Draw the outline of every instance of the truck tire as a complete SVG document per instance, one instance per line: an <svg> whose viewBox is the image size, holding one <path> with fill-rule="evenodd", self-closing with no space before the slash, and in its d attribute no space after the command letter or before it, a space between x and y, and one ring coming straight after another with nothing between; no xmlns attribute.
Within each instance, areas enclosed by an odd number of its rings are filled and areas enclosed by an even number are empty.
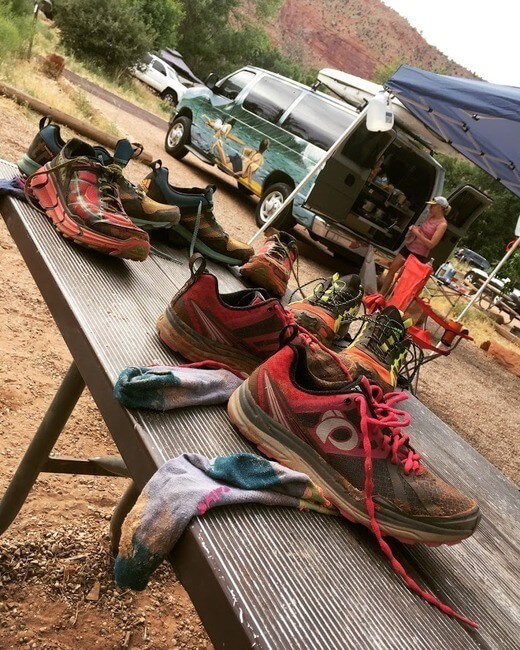
<svg viewBox="0 0 520 650"><path fill-rule="evenodd" d="M267 186L264 190L255 211L255 222L261 228L283 201L290 195L293 190L291 186L286 183L280 182ZM281 229L290 230L296 223L292 213L293 203L286 207L271 226Z"/></svg>
<svg viewBox="0 0 520 650"><path fill-rule="evenodd" d="M177 159L183 158L188 152L188 150L185 146L190 139L191 125L191 120L185 116L178 116L168 128L165 140L165 149L168 154Z"/></svg>
<svg viewBox="0 0 520 650"><path fill-rule="evenodd" d="M178 102L178 98L177 94L174 90L170 88L166 88L161 94L161 99L166 102L174 106L176 106Z"/></svg>

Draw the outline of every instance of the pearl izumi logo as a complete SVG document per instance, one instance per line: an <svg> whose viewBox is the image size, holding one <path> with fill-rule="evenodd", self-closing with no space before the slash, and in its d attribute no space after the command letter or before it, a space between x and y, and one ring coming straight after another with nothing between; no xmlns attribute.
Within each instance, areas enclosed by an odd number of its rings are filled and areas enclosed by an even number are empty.
<svg viewBox="0 0 520 650"><path fill-rule="evenodd" d="M331 410L324 413L321 420L316 429L316 434L320 440L324 443L328 442L338 449L344 451L348 451L357 447L358 443L358 434L355 428L345 417L341 411Z"/></svg>

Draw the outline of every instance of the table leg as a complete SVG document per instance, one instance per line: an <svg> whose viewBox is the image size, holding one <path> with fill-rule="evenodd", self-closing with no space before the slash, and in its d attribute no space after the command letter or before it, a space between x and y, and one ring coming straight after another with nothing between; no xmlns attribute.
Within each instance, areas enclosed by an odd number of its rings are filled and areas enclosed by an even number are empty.
<svg viewBox="0 0 520 650"><path fill-rule="evenodd" d="M46 461L78 400L85 386L84 381L73 361L54 398L15 473L9 484L3 497L0 502L0 535L5 532L17 515L23 505L43 466Z"/></svg>
<svg viewBox="0 0 520 650"><path fill-rule="evenodd" d="M110 538L111 548L114 555L117 555L121 533L121 527L126 517L136 502L140 494L140 490L132 480L119 500L119 501L112 514L110 525Z"/></svg>

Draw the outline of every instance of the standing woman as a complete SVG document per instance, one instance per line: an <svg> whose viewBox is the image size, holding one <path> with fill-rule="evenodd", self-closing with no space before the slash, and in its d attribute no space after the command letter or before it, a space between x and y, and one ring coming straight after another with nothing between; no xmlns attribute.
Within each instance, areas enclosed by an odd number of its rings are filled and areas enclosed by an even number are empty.
<svg viewBox="0 0 520 650"><path fill-rule="evenodd" d="M445 217L449 214L451 207L445 197L439 196L426 203L430 206L426 220L419 226L414 225L410 227L405 238L405 246L397 255L391 264L384 279L381 289L381 294L386 295L391 286L394 279L395 275L404 264L407 257L412 254L422 262L428 262L431 250L439 243L447 228L447 222Z"/></svg>

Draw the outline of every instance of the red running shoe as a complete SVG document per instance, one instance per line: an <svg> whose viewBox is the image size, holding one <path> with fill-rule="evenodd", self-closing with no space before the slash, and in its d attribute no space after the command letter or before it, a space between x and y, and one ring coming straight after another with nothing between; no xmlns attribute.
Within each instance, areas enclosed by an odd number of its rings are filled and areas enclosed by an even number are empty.
<svg viewBox="0 0 520 650"><path fill-rule="evenodd" d="M300 343L287 345L260 366L231 396L228 406L229 416L239 431L264 453L292 469L307 474L347 519L366 525L371 529L396 572L401 575L410 588L441 610L471 625L476 625L421 588L407 573L382 536L391 536L407 543L423 542L429 545L454 544L473 534L480 517L478 505L428 470L402 430L410 421L410 415L394 406L405 397L404 393L386 393L363 377L350 381L349 373L339 358L316 346L311 351Z"/></svg>
<svg viewBox="0 0 520 650"><path fill-rule="evenodd" d="M191 278L174 297L164 313L158 319L157 330L160 337L169 347L192 361L212 360L224 363L233 369L248 374L280 348L280 332L295 321L276 298L268 298L260 289L248 289L228 294L219 294L217 277L205 271L205 259L197 254L190 259Z"/></svg>
<svg viewBox="0 0 520 650"><path fill-rule="evenodd" d="M274 295L280 297L284 297L293 266L298 260L298 251L295 239L285 232L276 232L265 239L264 245L240 269L240 273L255 285L264 288Z"/></svg>
<svg viewBox="0 0 520 650"><path fill-rule="evenodd" d="M78 139L71 139L52 161L30 176L26 181L40 205L60 233L83 246L114 256L140 261L146 258L150 250L149 236L142 230L133 224L123 209L116 184L121 174L121 167L117 165L104 165L99 162L92 147Z"/></svg>
<svg viewBox="0 0 520 650"><path fill-rule="evenodd" d="M432 545L458 543L473 533L479 519L479 510L475 501L461 494L427 469L409 443L409 437L401 429L410 423L410 415L394 406L407 396L402 392L383 395L383 390L362 377L350 382L347 369L335 355L330 355L316 347L311 351L303 345L289 344L262 364L232 396L228 407L230 418L242 433L265 453L292 469L306 473L348 519L371 527L372 509L382 535L388 535L408 543L421 542ZM335 381L331 379L331 368L336 370Z"/></svg>

